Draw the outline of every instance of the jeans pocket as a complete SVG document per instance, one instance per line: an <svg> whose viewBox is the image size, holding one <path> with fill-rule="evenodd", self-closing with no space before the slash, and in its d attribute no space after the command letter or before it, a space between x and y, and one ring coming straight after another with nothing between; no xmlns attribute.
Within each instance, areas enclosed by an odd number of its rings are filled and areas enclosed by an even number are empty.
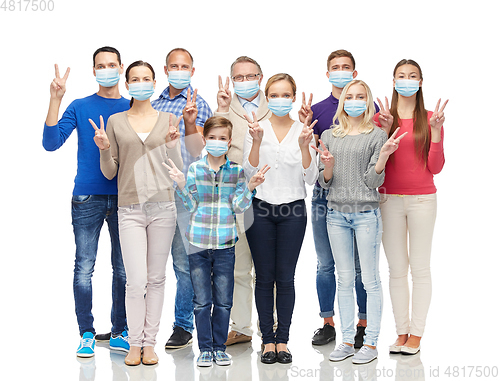
<svg viewBox="0 0 500 381"><path fill-rule="evenodd" d="M92 197L92 195L73 195L72 198L72 203L77 204L83 204L87 202L89 202Z"/></svg>

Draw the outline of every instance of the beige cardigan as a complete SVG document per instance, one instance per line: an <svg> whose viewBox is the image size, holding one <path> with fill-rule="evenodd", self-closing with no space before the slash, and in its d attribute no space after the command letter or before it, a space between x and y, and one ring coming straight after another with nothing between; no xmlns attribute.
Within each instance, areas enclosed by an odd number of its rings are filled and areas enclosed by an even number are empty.
<svg viewBox="0 0 500 381"><path fill-rule="evenodd" d="M215 112L214 115L218 116L222 116L230 120L233 125L232 138L231 144L227 155L230 160L242 165L243 161L243 149L246 133L248 129L248 123L244 116L247 113L241 104L236 94L234 94L230 105L230 109L228 113ZM256 113L257 120L260 121L269 119L272 114L267 105L267 101L264 93L260 89L260 103ZM249 115L251 119L254 116Z"/></svg>
<svg viewBox="0 0 500 381"><path fill-rule="evenodd" d="M160 112L156 123L144 143L129 123L126 111L110 116L107 123L106 131L110 144L110 148L100 151L100 168L106 178L113 179L118 172L118 206L125 206L135 204L141 204L145 202L174 201L174 193L173 182L162 162L166 162L169 157L181 171L183 166L179 140L174 148L168 149L165 143L165 139L169 129L169 113ZM173 122L177 120L174 115Z"/></svg>

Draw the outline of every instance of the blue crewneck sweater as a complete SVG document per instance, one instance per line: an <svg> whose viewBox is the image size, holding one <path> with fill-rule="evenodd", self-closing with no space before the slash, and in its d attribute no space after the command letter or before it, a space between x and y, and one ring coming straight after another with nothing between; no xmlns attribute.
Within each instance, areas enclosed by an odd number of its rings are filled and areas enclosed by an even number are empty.
<svg viewBox="0 0 500 381"><path fill-rule="evenodd" d="M99 150L94 141L95 131L88 119L92 119L99 127L99 118L101 114L106 126L109 116L129 109L129 100L122 97L117 99L104 98L96 94L83 98L74 100L68 107L61 118L55 126L44 125L42 145L48 151L54 151L61 147L76 127L78 138L77 170L73 195L117 195L117 182L116 177L111 180L106 179L100 169L100 155Z"/></svg>

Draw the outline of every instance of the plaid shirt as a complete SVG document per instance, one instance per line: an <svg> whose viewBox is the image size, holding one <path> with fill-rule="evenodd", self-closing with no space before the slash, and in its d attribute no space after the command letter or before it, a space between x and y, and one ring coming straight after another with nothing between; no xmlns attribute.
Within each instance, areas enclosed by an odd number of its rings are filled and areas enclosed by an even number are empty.
<svg viewBox="0 0 500 381"><path fill-rule="evenodd" d="M216 172L210 167L206 156L189 166L186 185L181 191L177 187L177 192L183 202L186 209L192 213L186 233L187 240L193 245L205 249L221 249L234 246L238 239L235 213L243 213L250 205L256 191L251 192L247 186L243 168L239 165L227 159L225 164Z"/></svg>
<svg viewBox="0 0 500 381"><path fill-rule="evenodd" d="M191 96L193 93L193 89L190 85L182 90L182 92L172 99L170 98L168 86L162 93L159 98L151 102L152 106L158 111L169 112L179 118L182 114L182 112L187 103L187 93L188 87L191 91ZM187 170L190 164L201 158L201 156L195 157L191 156L186 147L184 139L185 137L185 129L184 120L181 120L179 127L181 138L181 153L184 165L182 169L185 176L187 175ZM206 120L212 116L212 112L207 102L197 93L196 102L198 113L196 123L197 126L203 127Z"/></svg>

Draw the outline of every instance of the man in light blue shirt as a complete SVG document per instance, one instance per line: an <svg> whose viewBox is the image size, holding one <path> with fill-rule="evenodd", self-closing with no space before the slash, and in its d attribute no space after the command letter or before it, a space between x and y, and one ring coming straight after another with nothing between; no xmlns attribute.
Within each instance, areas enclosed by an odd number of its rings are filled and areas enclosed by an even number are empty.
<svg viewBox="0 0 500 381"><path fill-rule="evenodd" d="M181 137L181 152L184 165L182 171L186 175L190 164L198 160L204 146L201 134L205 121L213 114L207 102L190 86L191 78L195 72L192 55L186 50L182 48L175 48L167 54L164 70L170 85L165 89L157 100L152 101L152 105L156 110L173 113L177 117L182 116L185 108L193 107L197 109L197 118L194 124L181 120L179 126ZM166 349L183 348L192 342L192 333L194 329L193 319L194 315L193 290L189 270L189 263L187 255L188 244L185 234L189 221L190 214L186 211L180 199L176 194L175 198L177 210L177 225L171 248L174 270L177 280L177 286L175 302L175 318L173 332L165 345Z"/></svg>

